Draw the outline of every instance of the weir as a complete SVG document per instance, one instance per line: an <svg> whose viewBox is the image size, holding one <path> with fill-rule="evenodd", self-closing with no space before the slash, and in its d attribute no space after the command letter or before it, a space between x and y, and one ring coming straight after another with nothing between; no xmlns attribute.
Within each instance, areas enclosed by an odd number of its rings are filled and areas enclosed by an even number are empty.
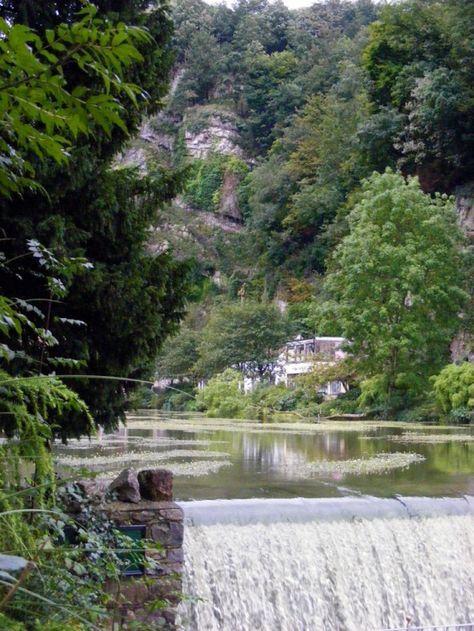
<svg viewBox="0 0 474 631"><path fill-rule="evenodd" d="M185 532L185 570L184 593L192 598L181 605L182 629L201 631L378 631L388 629L438 628L463 629L474 622L474 497L465 496L461 498L410 498L380 499L369 497L348 497L333 499L291 499L219 500L181 503L187 524Z"/></svg>

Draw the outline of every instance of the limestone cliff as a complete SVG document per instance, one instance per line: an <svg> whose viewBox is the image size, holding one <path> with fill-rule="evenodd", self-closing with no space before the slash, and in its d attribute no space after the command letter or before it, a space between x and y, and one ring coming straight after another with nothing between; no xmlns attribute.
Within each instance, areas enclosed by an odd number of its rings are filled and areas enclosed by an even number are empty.
<svg viewBox="0 0 474 631"><path fill-rule="evenodd" d="M455 193L456 199L456 206L459 225L466 234L470 248L474 251L474 182L470 182L456 189ZM472 332L472 314L471 317L467 316L466 327L453 341L451 345L451 353L453 361L457 362L465 360L474 361L474 336ZM474 309L471 304L471 313ZM470 280L472 285L473 279Z"/></svg>
<svg viewBox="0 0 474 631"><path fill-rule="evenodd" d="M244 157L241 149L238 144L238 132L235 115L228 109L207 106L197 106L188 110L184 116L182 125L187 154L190 158L205 159L212 152L228 155L234 155L240 158Z"/></svg>

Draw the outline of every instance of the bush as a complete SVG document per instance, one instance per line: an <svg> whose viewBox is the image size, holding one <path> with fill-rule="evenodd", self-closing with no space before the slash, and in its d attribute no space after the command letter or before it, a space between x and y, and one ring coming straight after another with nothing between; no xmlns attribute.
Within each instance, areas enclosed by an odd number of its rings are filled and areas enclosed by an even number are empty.
<svg viewBox="0 0 474 631"><path fill-rule="evenodd" d="M248 404L245 396L241 391L242 376L239 372L232 369L227 369L209 380L208 384L197 394L196 401L197 408L207 412L207 415L211 417L234 418L243 418L245 410Z"/></svg>
<svg viewBox="0 0 474 631"><path fill-rule="evenodd" d="M451 423L467 424L474 423L474 409L470 409L466 407L460 407L451 410L447 416L446 420Z"/></svg>
<svg viewBox="0 0 474 631"><path fill-rule="evenodd" d="M235 156L230 156L214 153L204 160L195 160L190 170L190 176L186 185L185 198L189 203L195 207L208 212L213 212L217 210L219 206L221 188L227 173L232 173L236 175L240 178L244 177L248 170L246 164L241 160Z"/></svg>
<svg viewBox="0 0 474 631"><path fill-rule="evenodd" d="M196 399L194 395L194 386L190 383L179 383L171 388L166 388L158 392L154 393L149 407L157 409L161 409L167 411L196 411Z"/></svg>
<svg viewBox="0 0 474 631"><path fill-rule="evenodd" d="M376 375L362 382L360 388L360 395L357 401L358 406L370 416L376 418L385 418L396 415L399 411L409 409L411 405L415 402L415 392L420 396L421 387L418 383L411 391L401 379L399 388L388 389L388 376L382 375Z"/></svg>
<svg viewBox="0 0 474 631"><path fill-rule="evenodd" d="M340 414L352 414L361 412L357 399L344 395L342 395L337 398L324 401L319 407L319 413L323 416L328 416Z"/></svg>
<svg viewBox="0 0 474 631"><path fill-rule="evenodd" d="M443 412L448 413L459 408L463 408L474 411L474 363L465 362L459 365L451 364L447 366L436 376L432 378L433 390L437 401Z"/></svg>
<svg viewBox="0 0 474 631"><path fill-rule="evenodd" d="M410 423L413 422L434 423L439 421L439 412L436 407L432 402L427 402L414 407L410 409L406 409L399 412L396 417L398 421Z"/></svg>

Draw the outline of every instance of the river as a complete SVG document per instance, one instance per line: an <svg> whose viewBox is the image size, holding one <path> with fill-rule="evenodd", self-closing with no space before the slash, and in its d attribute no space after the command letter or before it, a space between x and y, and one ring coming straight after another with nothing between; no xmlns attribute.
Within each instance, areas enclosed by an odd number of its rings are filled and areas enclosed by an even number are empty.
<svg viewBox="0 0 474 631"><path fill-rule="evenodd" d="M207 419L199 415L168 414L146 411L130 415L127 426L112 435L100 434L91 440L71 441L67 447L56 445L57 466L66 474L84 467L110 479L126 466L171 468L175 473L175 495L186 515L184 592L188 596L181 608L181 624L184 631L377 631L400 628L474 629L474 507L474 428L429 426L391 422L346 421L266 424L222 419Z"/></svg>

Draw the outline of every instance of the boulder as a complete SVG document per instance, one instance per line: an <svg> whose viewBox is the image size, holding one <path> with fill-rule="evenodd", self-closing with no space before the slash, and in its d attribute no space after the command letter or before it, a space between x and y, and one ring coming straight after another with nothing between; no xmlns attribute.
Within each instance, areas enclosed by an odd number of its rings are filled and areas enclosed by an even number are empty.
<svg viewBox="0 0 474 631"><path fill-rule="evenodd" d="M138 478L141 496L145 499L153 501L171 501L173 497L173 474L170 470L162 469L151 469L147 470L143 470L138 473Z"/></svg>
<svg viewBox="0 0 474 631"><path fill-rule="evenodd" d="M124 502L137 503L141 501L140 487L136 471L133 469L129 468L122 471L116 479L112 482L108 488L108 492L114 494L118 500Z"/></svg>
<svg viewBox="0 0 474 631"><path fill-rule="evenodd" d="M76 482L83 496L93 500L99 499L103 499L103 496L106 494L108 486L108 480L94 479L95 480L87 479L83 479Z"/></svg>

